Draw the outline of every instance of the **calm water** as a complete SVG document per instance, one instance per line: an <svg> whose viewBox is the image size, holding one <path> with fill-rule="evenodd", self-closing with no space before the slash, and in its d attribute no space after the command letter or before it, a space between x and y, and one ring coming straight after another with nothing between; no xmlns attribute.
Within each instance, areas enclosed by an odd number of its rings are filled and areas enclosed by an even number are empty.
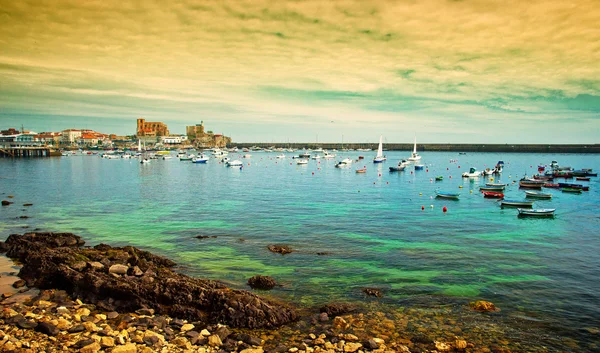
<svg viewBox="0 0 600 353"><path fill-rule="evenodd" d="M188 274L222 280L243 289L248 278L256 274L271 275L285 286L272 294L308 306L336 300L361 300L361 287L372 286L385 289L384 303L391 306L442 297L462 300L487 299L501 307L503 316L544 322L550 331L582 341L597 342L600 323L600 285L597 274L600 264L600 211L600 179L591 178L589 191L579 195L546 188L555 197L535 202L535 208L557 208L555 219L518 219L516 209L501 209L495 199L484 199L477 190L488 179L468 180L459 176L472 165L481 170L503 159L506 164L499 181L512 184L505 190L506 198L524 198L524 192L511 183L526 173L535 174L538 163L549 164L552 159L573 167L600 169L600 159L594 155L559 154L423 153L424 171L390 173L386 170L409 152L388 152L388 162L378 166L369 162L375 152L361 152L366 158L349 169L334 169L335 160L310 161L308 166L298 166L291 159L277 160L274 153L254 152L249 160L233 155L245 163L243 170L227 168L212 159L206 166L173 160L155 160L144 166L136 160L109 160L91 156L22 160L0 160L0 196L14 195L15 204L0 210L0 239L25 231L24 226L46 230L71 231L84 236L88 243L130 244L163 254L178 262ZM270 253L265 247L274 243L290 245L297 252L284 256ZM461 192L459 201L435 199L435 189ZM367 174L356 174L353 170L366 165ZM218 236L210 239L194 239L196 235ZM441 182L430 181L439 174L445 177ZM356 158L359 152L338 154ZM28 208L19 205L31 202L35 205Z"/></svg>

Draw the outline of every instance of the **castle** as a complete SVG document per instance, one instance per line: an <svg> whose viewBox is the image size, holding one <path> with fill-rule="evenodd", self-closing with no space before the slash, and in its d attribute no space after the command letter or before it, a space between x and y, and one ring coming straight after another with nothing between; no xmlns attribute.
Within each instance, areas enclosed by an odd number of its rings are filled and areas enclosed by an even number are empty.
<svg viewBox="0 0 600 353"><path fill-rule="evenodd" d="M137 118L137 136L169 136L169 131L166 124L159 122L147 122L142 118Z"/></svg>

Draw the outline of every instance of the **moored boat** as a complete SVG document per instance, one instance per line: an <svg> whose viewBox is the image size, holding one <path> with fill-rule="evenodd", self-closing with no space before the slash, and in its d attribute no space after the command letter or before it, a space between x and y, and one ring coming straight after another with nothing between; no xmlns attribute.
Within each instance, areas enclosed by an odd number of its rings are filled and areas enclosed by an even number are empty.
<svg viewBox="0 0 600 353"><path fill-rule="evenodd" d="M475 178L480 176L482 174L476 170L476 168L471 167L469 172L466 172L462 173L462 177L468 177Z"/></svg>
<svg viewBox="0 0 600 353"><path fill-rule="evenodd" d="M555 183L546 183L542 186L545 188L560 188L559 184Z"/></svg>
<svg viewBox="0 0 600 353"><path fill-rule="evenodd" d="M412 156L407 159L410 161L417 161L421 159L421 156L417 153L416 140L416 135L414 141L414 146L413 151L411 155Z"/></svg>
<svg viewBox="0 0 600 353"><path fill-rule="evenodd" d="M588 177L576 177L575 179L579 181L590 181L590 178Z"/></svg>
<svg viewBox="0 0 600 353"><path fill-rule="evenodd" d="M424 169L424 165L418 164L419 165L415 165L414 168L416 170L422 170Z"/></svg>
<svg viewBox="0 0 600 353"><path fill-rule="evenodd" d="M443 176L436 176L435 179L435 181L442 181L443 180Z"/></svg>
<svg viewBox="0 0 600 353"><path fill-rule="evenodd" d="M386 159L386 158L383 154L382 140L382 136L380 136L379 144L378 147L378 151L376 156L373 160L373 163L381 163L385 161Z"/></svg>
<svg viewBox="0 0 600 353"><path fill-rule="evenodd" d="M298 164L296 165L307 165L308 163L308 159L298 159L296 163Z"/></svg>
<svg viewBox="0 0 600 353"><path fill-rule="evenodd" d="M506 188L505 187L504 185L500 186L480 186L479 189L481 191L502 191Z"/></svg>
<svg viewBox="0 0 600 353"><path fill-rule="evenodd" d="M530 208L534 205L533 204L534 201L520 200L509 200L505 199L501 201L501 207L517 207Z"/></svg>
<svg viewBox="0 0 600 353"><path fill-rule="evenodd" d="M203 154L201 154L196 157L192 159L192 163L196 163L205 164L208 162L209 158L209 157Z"/></svg>
<svg viewBox="0 0 600 353"><path fill-rule="evenodd" d="M338 168L342 168L347 167L351 165L353 161L349 158L346 158L336 164L335 167Z"/></svg>
<svg viewBox="0 0 600 353"><path fill-rule="evenodd" d="M226 163L226 166L231 167L242 167L243 165L243 163L239 160L234 160Z"/></svg>
<svg viewBox="0 0 600 353"><path fill-rule="evenodd" d="M545 199L549 199L552 198L552 194L548 193L544 193L536 191L525 191L526 197L533 198Z"/></svg>
<svg viewBox="0 0 600 353"><path fill-rule="evenodd" d="M538 180L526 178L524 178L519 181L519 186L522 188L528 188L541 189L541 187L547 182L543 180Z"/></svg>
<svg viewBox="0 0 600 353"><path fill-rule="evenodd" d="M575 193L580 194L582 193L582 189L570 188L566 188L564 187L560 189L562 192L571 193Z"/></svg>
<svg viewBox="0 0 600 353"><path fill-rule="evenodd" d="M367 170L365 166L364 168L360 169L358 169L357 168L356 173L366 173Z"/></svg>
<svg viewBox="0 0 600 353"><path fill-rule="evenodd" d="M485 198L500 198L500 199L504 198L504 194L502 192L494 191L483 191L482 193Z"/></svg>
<svg viewBox="0 0 600 353"><path fill-rule="evenodd" d="M583 191L589 191L589 186L580 184L568 183L558 183L559 187L562 188L568 188L579 189Z"/></svg>
<svg viewBox="0 0 600 353"><path fill-rule="evenodd" d="M518 212L518 216L522 216L541 217L553 217L554 215L555 209L531 209L517 208Z"/></svg>
<svg viewBox="0 0 600 353"><path fill-rule="evenodd" d="M436 197L458 200L460 195L461 194L457 193L438 191L436 189Z"/></svg>

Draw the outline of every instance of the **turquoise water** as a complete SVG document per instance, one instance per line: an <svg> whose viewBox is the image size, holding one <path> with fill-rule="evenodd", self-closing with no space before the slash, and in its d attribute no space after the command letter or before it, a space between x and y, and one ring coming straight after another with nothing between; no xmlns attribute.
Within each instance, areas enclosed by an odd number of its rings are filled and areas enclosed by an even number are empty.
<svg viewBox="0 0 600 353"><path fill-rule="evenodd" d="M271 294L301 305L315 305L335 300L364 300L361 288L368 286L384 288L384 304L392 306L426 298L485 299L496 303L505 317L531 317L548 323L548 328L580 340L598 340L585 333L600 326L600 284L596 278L600 262L600 212L600 185L597 177L581 184L590 184L590 191L577 195L546 188L555 196L550 200L535 201L535 208L557 208L555 219L519 219L515 209L501 209L495 199L484 199L477 190L487 179L468 180L459 176L470 167L493 167L499 159L506 163L502 176L494 180L508 183L506 198L524 198L524 192L511 182L537 172L537 165L555 160L574 167L600 169L600 161L596 155L560 154L422 153L427 170L389 173L388 169L409 152L387 152L389 162L375 166L370 161L375 152L361 152L366 158L348 169L335 169L335 160L310 161L308 166L297 166L292 159L275 160L275 154L255 152L250 160L233 155L246 163L242 170L226 168L214 160L205 165L169 160L156 160L145 166L134 160L111 160L90 156L21 160L0 159L0 197L13 196L14 205L0 208L0 239L32 229L70 231L82 235L89 244L134 245L168 256L181 265L181 270L192 275L221 280L243 289L248 278L256 274L271 275L284 285ZM267 251L268 244L287 244L297 251L284 256ZM459 201L435 199L435 189L462 193ZM356 174L353 170L366 165L367 174ZM445 177L440 183L430 180L439 174ZM342 155L357 158L358 151ZM195 235L217 236L200 240ZM33 207L20 207L31 201Z"/></svg>

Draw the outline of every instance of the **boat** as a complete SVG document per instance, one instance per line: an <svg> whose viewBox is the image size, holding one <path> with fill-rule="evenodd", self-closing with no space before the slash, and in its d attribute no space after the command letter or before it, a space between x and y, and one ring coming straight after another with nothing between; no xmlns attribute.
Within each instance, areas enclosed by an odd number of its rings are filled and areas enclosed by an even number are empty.
<svg viewBox="0 0 600 353"><path fill-rule="evenodd" d="M461 155L465 155L468 153L464 152L460 152L457 154Z"/></svg>
<svg viewBox="0 0 600 353"><path fill-rule="evenodd" d="M351 160L353 159L346 158L336 164L335 167L338 168L343 168L351 165L353 161Z"/></svg>
<svg viewBox="0 0 600 353"><path fill-rule="evenodd" d="M560 188L560 185L556 183L546 183L542 186L545 188Z"/></svg>
<svg viewBox="0 0 600 353"><path fill-rule="evenodd" d="M561 188L561 190L562 192L573 193L581 194L582 193L582 189L570 188Z"/></svg>
<svg viewBox="0 0 600 353"><path fill-rule="evenodd" d="M209 157L203 154L200 154L200 155L192 159L192 163L197 163L206 164L209 159Z"/></svg>
<svg viewBox="0 0 600 353"><path fill-rule="evenodd" d="M547 181L526 178L522 178L519 182L519 186L522 188L528 188L541 189L542 187L546 182Z"/></svg>
<svg viewBox="0 0 600 353"><path fill-rule="evenodd" d="M590 181L590 178L588 177L577 177L574 179L581 181Z"/></svg>
<svg viewBox="0 0 600 353"><path fill-rule="evenodd" d="M489 168L486 168L481 174L485 176L486 175L492 175L494 172L494 170Z"/></svg>
<svg viewBox="0 0 600 353"><path fill-rule="evenodd" d="M311 157L313 160L317 160L321 158L320 155L315 155Z"/></svg>
<svg viewBox="0 0 600 353"><path fill-rule="evenodd" d="M508 200L504 199L501 201L501 207L519 207L530 208L534 205L533 204L534 201L520 200Z"/></svg>
<svg viewBox="0 0 600 353"><path fill-rule="evenodd" d="M296 165L307 165L308 163L308 159L298 159L296 163L298 164Z"/></svg>
<svg viewBox="0 0 600 353"><path fill-rule="evenodd" d="M542 217L553 217L554 215L555 209L531 209L517 208L518 214L518 216L523 216Z"/></svg>
<svg viewBox="0 0 600 353"><path fill-rule="evenodd" d="M538 180L551 181L554 179L552 175L534 175L533 178L534 179Z"/></svg>
<svg viewBox="0 0 600 353"><path fill-rule="evenodd" d="M438 191L436 189L436 197L458 200L460 195L461 194L457 193Z"/></svg>
<svg viewBox="0 0 600 353"><path fill-rule="evenodd" d="M417 163L414 167L415 170L422 170L424 169L424 165L418 164Z"/></svg>
<svg viewBox="0 0 600 353"><path fill-rule="evenodd" d="M142 158L140 161L141 164L146 164L150 163L150 159L148 158Z"/></svg>
<svg viewBox="0 0 600 353"><path fill-rule="evenodd" d="M190 161L195 157L192 153L191 155L187 155L181 156L179 158L180 161Z"/></svg>
<svg viewBox="0 0 600 353"><path fill-rule="evenodd" d="M160 155L169 155L170 153L170 151L166 150L158 150L160 151L156 151L155 154Z"/></svg>
<svg viewBox="0 0 600 353"><path fill-rule="evenodd" d="M406 167L400 164L396 166L389 167L389 170L390 172L403 171Z"/></svg>
<svg viewBox="0 0 600 353"><path fill-rule="evenodd" d="M503 191L505 188L505 186L480 186L479 189L481 191Z"/></svg>
<svg viewBox="0 0 600 353"><path fill-rule="evenodd" d="M416 145L416 135L414 141L414 146L413 151L411 155L412 156L408 158L408 161L417 161L421 159L421 157L422 156L418 155Z"/></svg>
<svg viewBox="0 0 600 353"><path fill-rule="evenodd" d="M169 155L163 155L163 159L162 157L163 160L172 159L173 157Z"/></svg>
<svg viewBox="0 0 600 353"><path fill-rule="evenodd" d="M356 173L366 173L367 170L365 166L364 168L360 169L358 169L357 168Z"/></svg>
<svg viewBox="0 0 600 353"><path fill-rule="evenodd" d="M278 159L284 159L286 158L285 154L280 154L275 157Z"/></svg>
<svg viewBox="0 0 600 353"><path fill-rule="evenodd" d="M558 183L559 187L562 188L568 188L579 189L583 191L589 191L589 186L585 186L581 184L567 183Z"/></svg>
<svg viewBox="0 0 600 353"><path fill-rule="evenodd" d="M299 154L299 156L298 157L302 159L306 159L310 158L311 154L307 152Z"/></svg>
<svg viewBox="0 0 600 353"><path fill-rule="evenodd" d="M494 191L483 191L482 193L485 198L500 198L500 199L504 198L504 194L502 192Z"/></svg>
<svg viewBox="0 0 600 353"><path fill-rule="evenodd" d="M336 157L336 155L334 154L332 154L326 151L324 151L323 154L323 158L326 159L332 159Z"/></svg>
<svg viewBox="0 0 600 353"><path fill-rule="evenodd" d="M248 159L252 157L251 154L245 154L243 157L243 158Z"/></svg>
<svg viewBox="0 0 600 353"><path fill-rule="evenodd" d="M490 183L486 183L485 185L490 187L497 186L507 186L507 184L502 183L498 183L488 182Z"/></svg>
<svg viewBox="0 0 600 353"><path fill-rule="evenodd" d="M436 176L435 179L435 181L442 181L443 180L443 176Z"/></svg>
<svg viewBox="0 0 600 353"><path fill-rule="evenodd" d="M387 159L383 154L382 140L382 136L380 136L380 140L379 142L377 154L375 158L373 159L373 163L380 163L384 162Z"/></svg>
<svg viewBox="0 0 600 353"><path fill-rule="evenodd" d="M240 161L238 160L234 160L226 163L227 166L230 167L242 167L243 165L244 164Z"/></svg>
<svg viewBox="0 0 600 353"><path fill-rule="evenodd" d="M476 170L476 168L471 167L469 172L462 173L462 177L470 177L475 178L480 176L482 174Z"/></svg>
<svg viewBox="0 0 600 353"><path fill-rule="evenodd" d="M548 193L544 193L536 191L525 191L526 197L535 198L545 199L549 199L552 198L552 194Z"/></svg>

